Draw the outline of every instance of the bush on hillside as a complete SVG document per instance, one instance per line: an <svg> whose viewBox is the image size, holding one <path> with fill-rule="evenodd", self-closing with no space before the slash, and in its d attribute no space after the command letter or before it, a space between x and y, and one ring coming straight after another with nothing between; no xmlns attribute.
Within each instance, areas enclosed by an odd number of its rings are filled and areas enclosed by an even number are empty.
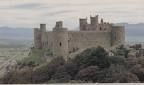
<svg viewBox="0 0 144 85"><path fill-rule="evenodd" d="M73 80L75 77L75 76L79 70L78 66L74 63L70 61L67 62L67 64L66 62L64 66L67 72L72 78Z"/></svg>
<svg viewBox="0 0 144 85"><path fill-rule="evenodd" d="M121 83L131 83L144 82L144 68L143 57L138 57L140 58L134 57L129 57L127 58L114 55L115 56L108 56L108 54L105 50L104 48L100 47L96 48L91 48L87 49L75 57L74 59L66 61L61 57L54 58L51 62L40 65L35 68L35 64L33 61L26 64L18 71L19 70L9 72L8 74L3 77L5 78L0 79L0 82L5 83L14 83L19 84L17 83L23 84L32 83L36 84L45 83L72 83L70 82L79 83L91 83L95 82L104 83L116 83L114 82ZM24 67L28 67L27 69ZM122 48L123 47L119 48L122 49Z"/></svg>
<svg viewBox="0 0 144 85"><path fill-rule="evenodd" d="M90 66L95 66L95 65L101 68L105 68L110 66L110 63L108 58L108 54L105 50L105 49L101 47L96 47L98 48L91 48L87 49L80 54L75 57L75 59L73 59L73 63L74 62L80 67L84 68Z"/></svg>
<svg viewBox="0 0 144 85"><path fill-rule="evenodd" d="M125 60L126 59L120 56L110 56L109 59L110 64L113 64L118 65L116 64L121 65L126 65Z"/></svg>
<svg viewBox="0 0 144 85"><path fill-rule="evenodd" d="M99 68L96 66L90 66L88 67L83 69L79 71L77 75L76 76L76 80L86 81L90 81L95 82L97 81L99 72Z"/></svg>
<svg viewBox="0 0 144 85"><path fill-rule="evenodd" d="M52 75L54 75L58 67L65 64L65 59L64 61L63 57L56 57L58 58L54 58L51 62L36 69L35 70L33 74L33 79L35 83L40 83L45 82L51 79Z"/></svg>
<svg viewBox="0 0 144 85"><path fill-rule="evenodd" d="M129 50L128 49L123 46L125 45L119 45L121 46L117 47L115 54L117 56L124 56L126 59L128 57L128 53L131 51Z"/></svg>
<svg viewBox="0 0 144 85"><path fill-rule="evenodd" d="M54 80L58 83L65 83L69 81L70 79L71 81L71 77L66 70L65 66L59 66L55 73L52 77L51 80Z"/></svg>
<svg viewBox="0 0 144 85"><path fill-rule="evenodd" d="M128 69L127 69L122 65L111 65L110 68L102 70L104 71L102 72L100 77L99 78L98 82L107 83L126 83L131 82L131 83L135 82L139 82L139 80L136 75L128 71Z"/></svg>
<svg viewBox="0 0 144 85"><path fill-rule="evenodd" d="M129 70L134 74L137 75L137 76L141 82L144 82L144 67L143 69L142 65L138 64L134 66Z"/></svg>

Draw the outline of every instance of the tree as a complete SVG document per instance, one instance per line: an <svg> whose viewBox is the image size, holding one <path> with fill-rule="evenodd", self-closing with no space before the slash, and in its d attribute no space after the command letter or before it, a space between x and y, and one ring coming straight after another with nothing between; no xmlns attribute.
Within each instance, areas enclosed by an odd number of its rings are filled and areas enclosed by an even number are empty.
<svg viewBox="0 0 144 85"><path fill-rule="evenodd" d="M60 68L59 66L56 72L52 77L51 80L53 80L57 82L58 83L65 83L69 82L70 79L71 81L71 76L67 73L66 68L64 66L60 66Z"/></svg>
<svg viewBox="0 0 144 85"><path fill-rule="evenodd" d="M77 64L78 66L82 68L90 66L93 66L91 65L95 66L95 65L101 68L105 68L110 66L109 59L108 58L108 54L105 50L105 49L101 47L96 47L98 48L91 48L87 49L80 54L76 56L73 60L73 62Z"/></svg>
<svg viewBox="0 0 144 85"><path fill-rule="evenodd" d="M123 57L127 58L130 51L129 49L128 51L128 49L123 46L125 45L119 45L121 46L117 47L115 54L117 56L125 56Z"/></svg>
<svg viewBox="0 0 144 85"><path fill-rule="evenodd" d="M125 58L124 58L120 56L109 56L109 61L111 64L115 64L116 66L116 64L121 65L126 65L125 62Z"/></svg>
<svg viewBox="0 0 144 85"><path fill-rule="evenodd" d="M116 82L121 83L139 83L140 82L138 78L135 74L128 72L125 73L124 72L122 76L120 76L120 79Z"/></svg>
<svg viewBox="0 0 144 85"><path fill-rule="evenodd" d="M87 81L89 81L96 82L98 78L98 76L97 76L99 72L99 68L96 66L90 66L88 67L83 69L79 71L76 77L76 80Z"/></svg>
<svg viewBox="0 0 144 85"><path fill-rule="evenodd" d="M131 68L136 65L138 64L138 59L135 57L128 57L125 62L126 62L126 64L127 68Z"/></svg>
<svg viewBox="0 0 144 85"><path fill-rule="evenodd" d="M51 79L52 75L54 75L58 67L65 64L65 59L64 61L63 57L56 57L58 58L54 58L51 62L41 66L42 67L40 67L36 69L35 70L33 73L33 77L34 83L42 83L47 81Z"/></svg>
<svg viewBox="0 0 144 85"><path fill-rule="evenodd" d="M143 69L142 65L138 64L134 66L129 70L134 74L137 75L137 76L141 82L144 82L144 67Z"/></svg>
<svg viewBox="0 0 144 85"><path fill-rule="evenodd" d="M75 77L75 76L79 70L78 66L74 63L70 61L68 61L64 66L67 72L72 78L73 80Z"/></svg>
<svg viewBox="0 0 144 85"><path fill-rule="evenodd" d="M137 59L139 64L141 64L141 65L144 69L144 56L140 57Z"/></svg>
<svg viewBox="0 0 144 85"><path fill-rule="evenodd" d="M135 83L139 82L139 80L136 75L130 72L122 65L111 65L109 69L102 70L104 71L102 72L100 77L99 78L98 82L107 83L129 83L127 82L131 83Z"/></svg>

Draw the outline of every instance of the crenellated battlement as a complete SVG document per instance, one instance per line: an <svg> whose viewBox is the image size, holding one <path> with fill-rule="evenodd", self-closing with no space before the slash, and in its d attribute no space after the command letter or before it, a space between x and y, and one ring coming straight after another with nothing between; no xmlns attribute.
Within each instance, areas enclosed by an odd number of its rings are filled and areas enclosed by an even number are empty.
<svg viewBox="0 0 144 85"><path fill-rule="evenodd" d="M68 29L63 27L63 22L61 21L57 21L55 27L54 26L53 31L66 31Z"/></svg>
<svg viewBox="0 0 144 85"><path fill-rule="evenodd" d="M81 31L108 31L112 28L110 28L111 26L112 25L107 22L104 22L104 21L102 18L99 23L99 16L97 15L93 17L91 15L90 18L90 25L87 21L87 18L82 18L84 19L80 18L79 21L80 26L79 24L80 28L79 26L80 30Z"/></svg>

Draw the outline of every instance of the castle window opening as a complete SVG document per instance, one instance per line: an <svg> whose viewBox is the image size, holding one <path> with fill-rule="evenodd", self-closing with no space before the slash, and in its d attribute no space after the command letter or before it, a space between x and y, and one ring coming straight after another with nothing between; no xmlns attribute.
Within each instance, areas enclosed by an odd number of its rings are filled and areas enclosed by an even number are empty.
<svg viewBox="0 0 144 85"><path fill-rule="evenodd" d="M62 46L62 45L61 41L59 45Z"/></svg>
<svg viewBox="0 0 144 85"><path fill-rule="evenodd" d="M101 26L100 28L100 32L102 30Z"/></svg>

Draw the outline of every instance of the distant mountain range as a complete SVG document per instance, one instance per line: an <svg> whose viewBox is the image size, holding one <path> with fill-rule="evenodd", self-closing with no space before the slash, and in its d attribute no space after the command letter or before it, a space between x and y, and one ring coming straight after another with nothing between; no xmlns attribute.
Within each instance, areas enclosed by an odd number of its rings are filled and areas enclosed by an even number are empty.
<svg viewBox="0 0 144 85"><path fill-rule="evenodd" d="M127 36L144 36L144 23L135 24L121 23L117 23L117 25L121 25L125 26L126 37Z"/></svg>
<svg viewBox="0 0 144 85"><path fill-rule="evenodd" d="M18 28L4 27L0 27L0 39L10 39L25 40L33 40L33 29L29 28ZM121 25L125 26L126 30L125 28L126 36L126 37L133 36L144 36L144 23L136 24L121 23L117 23L117 25Z"/></svg>
<svg viewBox="0 0 144 85"><path fill-rule="evenodd" d="M144 23L134 24L122 23L118 23L118 25L121 25L125 26L125 32L126 38L126 42L140 43L143 43L144 41Z"/></svg>
<svg viewBox="0 0 144 85"><path fill-rule="evenodd" d="M0 27L0 39L7 39L20 40L32 40L33 38L33 29L27 28L18 28L4 27Z"/></svg>

